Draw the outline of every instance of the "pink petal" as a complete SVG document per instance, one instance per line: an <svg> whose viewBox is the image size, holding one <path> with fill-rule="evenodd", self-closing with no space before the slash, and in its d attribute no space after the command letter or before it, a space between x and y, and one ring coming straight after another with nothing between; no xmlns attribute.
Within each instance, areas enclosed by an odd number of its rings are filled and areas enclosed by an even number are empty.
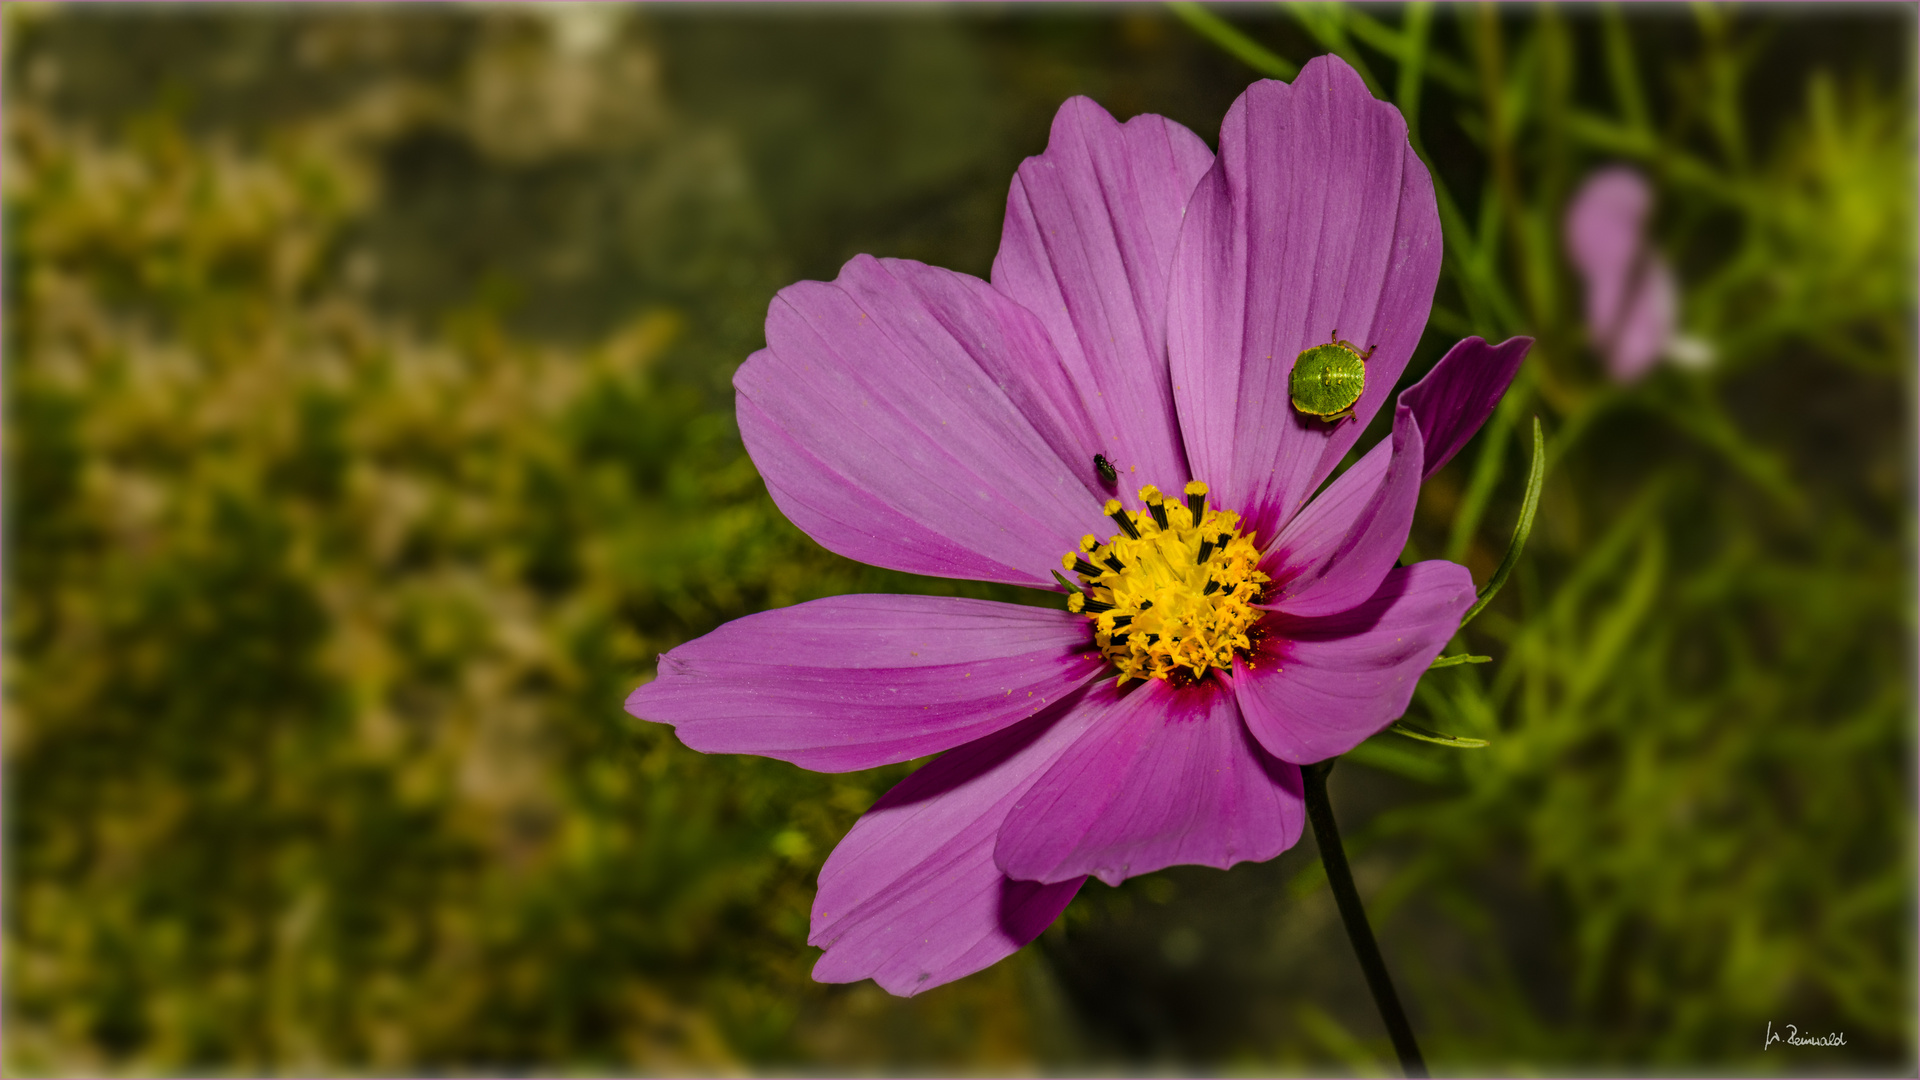
<svg viewBox="0 0 1920 1080"><path fill-rule="evenodd" d="M782 290L768 312L768 348L752 355L735 375L741 436L777 505L797 525L828 549L863 562L923 574L1052 587L1050 571L1083 534L1112 528L1099 509L1104 498L1078 448L1094 443L1085 421L1040 403L1069 408L1077 401L1039 320L980 280L916 263L858 256L833 283L802 282Z"/></svg>
<svg viewBox="0 0 1920 1080"><path fill-rule="evenodd" d="M1633 282L1626 309L1605 347L1605 358L1609 373L1617 382L1630 383L1642 377L1667 350L1675 331L1677 291L1670 267L1658 253L1650 253L1637 281Z"/></svg>
<svg viewBox="0 0 1920 1080"><path fill-rule="evenodd" d="M1615 381L1630 382L1640 377L1665 350L1674 333L1676 290L1669 265L1647 242L1644 229L1653 204L1653 188L1639 172L1624 166L1598 170L1584 183L1569 204L1565 225L1565 239L1569 258L1581 276L1586 290L1586 314L1589 331Z"/></svg>
<svg viewBox="0 0 1920 1080"><path fill-rule="evenodd" d="M854 595L828 598L742 617L661 656L658 677L629 695L626 710L643 719L672 724L683 744L705 753L747 753L773 757L817 771L838 772L869 768L944 751L1009 726L1060 700L1101 670L1104 662L1091 647L1086 618L1061 611L968 599L894 595Z"/></svg>
<svg viewBox="0 0 1920 1080"><path fill-rule="evenodd" d="M890 993L908 996L977 971L1018 950L1047 927L1076 893L1084 878L1048 883L1008 880L993 863L993 842L1009 808L1034 779L1102 715L1083 695L1062 703L1027 722L952 751L907 778L869 809L829 857L820 876L809 942L826 949L812 973L822 982L849 982L871 977Z"/></svg>
<svg viewBox="0 0 1920 1080"><path fill-rule="evenodd" d="M1176 254L1169 297L1169 352L1183 434L1194 476L1213 485L1218 503L1238 510L1260 537L1271 536L1334 469L1390 394L1424 329L1440 269L1441 237L1431 178L1408 144L1404 121L1393 105L1373 99L1356 73L1334 56L1310 61L1293 84L1257 82L1233 105L1222 128L1220 157L1193 193ZM1328 341L1335 332L1363 349L1372 347L1366 388L1351 419L1332 424L1300 415L1290 404L1287 379L1302 350Z"/></svg>
<svg viewBox="0 0 1920 1080"><path fill-rule="evenodd" d="M1399 402L1413 410L1426 449L1422 480L1433 476L1470 440L1496 408L1534 341L1529 337L1514 337L1495 347L1476 336L1460 340L1421 381L1400 394Z"/></svg>
<svg viewBox="0 0 1920 1080"><path fill-rule="evenodd" d="M1474 600L1474 587L1467 569L1445 561L1429 561L1390 571L1375 595L1364 604L1337 615L1305 619L1276 613L1263 622L1269 635L1235 682L1237 699L1252 733L1269 752L1286 761L1308 764L1346 752L1403 715L1419 678L1457 630L1460 618Z"/></svg>
<svg viewBox="0 0 1920 1080"><path fill-rule="evenodd" d="M994 855L1006 875L1020 880L1065 881L1091 874L1111 885L1173 864L1198 864L1224 868L1241 861L1269 859L1298 841L1304 817L1299 770L1269 756L1254 742L1240 718L1230 690L1214 680L1179 690L1156 678L1119 695L1106 680L1088 690L1088 702L1111 701L1109 711L1042 775L1008 812Z"/></svg>
<svg viewBox="0 0 1920 1080"><path fill-rule="evenodd" d="M1266 564L1273 579L1271 607L1299 616L1325 615L1347 610L1371 596L1404 549L1418 498L1424 456L1422 434L1410 407L1397 407L1392 437L1375 446L1290 521L1276 539Z"/></svg>
<svg viewBox="0 0 1920 1080"><path fill-rule="evenodd" d="M1565 222L1565 240L1570 260L1585 280L1587 321L1597 337L1619 321L1628 291L1628 280L1644 247L1643 229L1652 205L1652 188L1641 174L1631 168L1615 167L1598 171L1588 178L1570 201Z"/></svg>
<svg viewBox="0 0 1920 1080"><path fill-rule="evenodd" d="M1167 281L1183 213L1195 184L1214 160L1203 141L1182 126L1158 116L1141 115L1122 126L1090 99L1076 96L1058 110L1045 153L1025 160L1012 183L1000 249L993 266L992 284L1039 316L1095 421L1096 439L1075 464L1092 476L1092 454L1104 453L1124 475L1118 493L1132 506L1138 486L1151 482L1173 491L1188 480L1167 368L1165 316Z"/></svg>

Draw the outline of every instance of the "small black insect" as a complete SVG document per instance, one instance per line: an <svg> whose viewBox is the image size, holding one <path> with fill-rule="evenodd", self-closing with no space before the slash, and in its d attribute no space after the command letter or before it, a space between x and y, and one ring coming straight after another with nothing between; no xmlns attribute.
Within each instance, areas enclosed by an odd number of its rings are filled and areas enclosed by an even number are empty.
<svg viewBox="0 0 1920 1080"><path fill-rule="evenodd" d="M1111 462L1102 454L1095 454L1094 459L1094 466L1104 483L1110 487L1117 484L1118 478L1117 471Z"/></svg>

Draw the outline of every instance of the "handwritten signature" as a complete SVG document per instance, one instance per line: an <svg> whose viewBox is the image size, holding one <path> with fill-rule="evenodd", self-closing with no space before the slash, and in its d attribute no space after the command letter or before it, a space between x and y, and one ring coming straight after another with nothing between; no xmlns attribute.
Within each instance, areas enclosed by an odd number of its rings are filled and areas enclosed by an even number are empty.
<svg viewBox="0 0 1920 1080"><path fill-rule="evenodd" d="M1769 1020L1763 1050L1770 1049L1773 1044L1784 1042L1790 1046L1817 1046L1830 1047L1847 1045L1843 1032L1836 1032L1821 1036L1800 1036L1796 1024L1784 1024L1787 1033L1784 1037L1773 1030Z"/></svg>

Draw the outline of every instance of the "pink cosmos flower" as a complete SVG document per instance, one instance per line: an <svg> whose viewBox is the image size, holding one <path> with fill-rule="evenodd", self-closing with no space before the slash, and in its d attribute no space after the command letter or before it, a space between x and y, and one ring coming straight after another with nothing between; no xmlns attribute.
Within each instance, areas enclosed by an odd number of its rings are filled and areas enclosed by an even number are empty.
<svg viewBox="0 0 1920 1080"><path fill-rule="evenodd" d="M1196 135L1157 115L1119 123L1084 97L1059 109L1047 149L1018 170L990 282L913 262L855 257L832 283L802 282L781 291L768 312L767 343L735 375L742 438L778 506L825 548L880 567L1055 590L1059 570L1077 579L1064 610L921 596L841 596L747 616L661 656L658 676L627 699L630 713L670 725L697 751L764 754L820 771L857 770L945 752L885 795L834 849L821 874L809 941L825 949L813 976L829 983L869 978L905 996L977 971L1018 950L1054 920L1089 875L1110 883L1182 862L1218 867L1271 858L1297 841L1304 821L1300 766L1344 752L1394 721L1475 596L1468 571L1445 561L1398 567L1421 483L1462 447L1494 408L1531 342L1464 340L1396 403L1392 434L1320 491L1396 384L1427 321L1442 252L1433 188L1397 113L1336 58L1311 61L1294 82L1252 85L1226 115L1217 159ZM1292 406L1287 379L1298 354L1339 337L1369 352L1354 418L1329 423Z"/></svg>
<svg viewBox="0 0 1920 1080"><path fill-rule="evenodd" d="M1638 171L1617 165L1591 174L1571 200L1565 219L1565 245L1570 259L1584 281L1588 331L1612 378L1622 384L1636 381L1675 344L1676 288L1672 272L1663 256L1648 243L1645 229L1653 198L1652 187Z"/></svg>

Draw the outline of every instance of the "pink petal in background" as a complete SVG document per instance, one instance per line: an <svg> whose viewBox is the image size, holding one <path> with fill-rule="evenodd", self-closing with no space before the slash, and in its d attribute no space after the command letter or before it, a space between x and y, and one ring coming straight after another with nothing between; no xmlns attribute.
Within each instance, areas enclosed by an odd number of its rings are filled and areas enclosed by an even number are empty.
<svg viewBox="0 0 1920 1080"><path fill-rule="evenodd" d="M1620 165L1600 170L1587 179L1570 202L1564 222L1567 255L1584 282L1587 328L1612 377L1623 384L1638 379L1659 359L1674 335L1677 299L1673 275L1663 256L1649 244L1645 232L1653 201L1652 187L1638 171Z"/></svg>

